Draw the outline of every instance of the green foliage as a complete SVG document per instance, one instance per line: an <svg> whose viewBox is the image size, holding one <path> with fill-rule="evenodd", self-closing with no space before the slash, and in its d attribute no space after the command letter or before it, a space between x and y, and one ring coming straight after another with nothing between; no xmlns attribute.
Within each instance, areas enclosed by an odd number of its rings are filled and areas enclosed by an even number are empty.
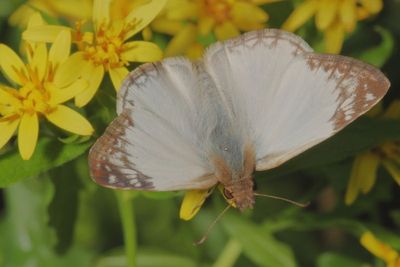
<svg viewBox="0 0 400 267"><path fill-rule="evenodd" d="M232 238L234 238L239 241L243 249L243 253L259 266L272 267L276 266L289 267L295 267L296 265L293 253L287 245L275 239L273 235L256 225L237 216L229 216L227 214L223 221L224 227Z"/></svg>
<svg viewBox="0 0 400 267"><path fill-rule="evenodd" d="M400 251L400 234L399 187L384 168L379 167L377 180L371 192L360 196L350 207L344 204L344 197L355 156L367 150L377 151L384 142L400 143L400 121L364 116L334 136L275 169L254 174L259 193L269 193L311 203L308 208L300 208L271 199L257 198L254 210L243 213L231 208L211 230L204 244L195 246L194 243L207 233L208 226L217 218L226 203L216 190L194 219L188 222L179 220L178 215L183 192L141 192L127 193L101 188L90 179L87 161L88 150L115 115L115 92L110 81L106 79L90 104L84 108L86 116L96 130L95 137L83 138L78 136L58 137L59 129L47 125L41 133L34 155L28 162L21 159L14 140L0 154L0 266L67 267L71 266L118 267L132 266L132 258L138 267L230 267L234 266L297 267L303 266L330 267L386 266L360 245L360 235L371 230L381 241ZM393 101L398 99L399 73L400 3L385 0L383 13L357 24L355 32L347 34L342 54L363 60L382 69L392 83L391 90L382 103L383 110ZM24 0L0 1L0 41L18 51L20 29L8 25L8 17ZM270 16L267 26L279 28L296 6L304 1L277 1L263 6ZM317 52L323 50L323 35L310 19L297 33L307 40ZM152 38L163 50L172 37L153 32ZM197 38L199 43L207 45L216 41L215 35L211 34ZM46 15L54 21L59 19ZM5 80L0 76L1 84Z"/></svg>
<svg viewBox="0 0 400 267"><path fill-rule="evenodd" d="M76 158L86 152L92 143L91 141L80 143L69 144L68 147L54 138L46 137L41 137L37 145L36 150L32 158L28 161L24 161L17 150L11 150L2 155L1 154L0 167L1 171L0 176L0 187L6 187L24 178L33 177L51 169L62 165Z"/></svg>

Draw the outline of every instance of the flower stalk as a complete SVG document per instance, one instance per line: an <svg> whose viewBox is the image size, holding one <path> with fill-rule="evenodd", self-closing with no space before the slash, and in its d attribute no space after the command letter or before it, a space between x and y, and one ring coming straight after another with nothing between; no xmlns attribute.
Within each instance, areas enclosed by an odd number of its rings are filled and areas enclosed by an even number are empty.
<svg viewBox="0 0 400 267"><path fill-rule="evenodd" d="M241 245L238 241L234 239L230 239L224 248L222 252L217 260L214 264L213 267L231 267L233 266L240 255L242 251L242 249Z"/></svg>
<svg viewBox="0 0 400 267"><path fill-rule="evenodd" d="M136 239L136 231L134 210L133 203L133 196L132 192L122 191L116 191L116 196L121 219L122 226L124 238L125 250L126 258L127 262L126 267L136 267L136 252L137 248Z"/></svg>

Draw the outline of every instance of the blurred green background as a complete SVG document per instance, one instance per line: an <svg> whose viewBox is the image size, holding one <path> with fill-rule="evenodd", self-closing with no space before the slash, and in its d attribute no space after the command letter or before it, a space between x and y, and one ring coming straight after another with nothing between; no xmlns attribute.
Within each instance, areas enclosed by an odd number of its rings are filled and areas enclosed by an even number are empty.
<svg viewBox="0 0 400 267"><path fill-rule="evenodd" d="M124 201L134 224L137 266L145 267L238 266L292 267L297 266L339 267L386 266L385 262L376 258L361 245L359 239L364 232L371 231L381 240L395 250L400 251L400 187L385 168L378 168L376 184L368 194L361 195L350 205L345 204L344 198L355 156L366 151L378 151L382 144L389 142L400 149L400 115L389 119L378 116L364 116L335 136L274 170L254 174L258 191L286 197L295 200L312 203L306 208L300 208L286 203L265 198L257 198L254 210L242 213L231 208L212 230L204 244L197 246L192 244L204 235L208 226L225 207L225 201L219 192L215 191L194 219L186 222L179 219L179 208L184 192L158 193L129 192L122 194L102 188L90 180L87 163L87 153L96 136L89 140L75 140L45 124L46 132L56 131L59 139L50 134L41 136L33 158L27 162L21 159L13 141L0 154L0 266L15 267L31 267L83 266L110 267L127 266L124 249L124 234L118 204ZM400 38L400 0L383 1L383 9L378 15L360 22L352 33L347 34L341 54L356 57L381 68L393 84L380 107L384 110L399 97L400 58L398 45ZM106 79L96 97L84 110L85 115L96 127L97 137L115 115L115 97L110 81ZM17 0L0 0L0 41L18 51L22 29L8 23L9 16L25 1ZM270 15L268 26L279 28L300 1L283 1L261 6ZM311 19L297 32L319 51L323 51L322 36ZM171 37L154 32L152 39L163 48ZM47 21L55 22L50 16ZM2 76L0 82L6 83ZM61 19L58 23L67 23Z"/></svg>

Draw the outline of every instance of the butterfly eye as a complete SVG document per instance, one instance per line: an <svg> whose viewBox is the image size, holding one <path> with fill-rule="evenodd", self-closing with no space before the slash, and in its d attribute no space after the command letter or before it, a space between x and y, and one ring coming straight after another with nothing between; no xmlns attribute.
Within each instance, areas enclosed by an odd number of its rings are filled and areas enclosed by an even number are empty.
<svg viewBox="0 0 400 267"><path fill-rule="evenodd" d="M254 181L253 182L253 191L257 191L258 187L257 183Z"/></svg>
<svg viewBox="0 0 400 267"><path fill-rule="evenodd" d="M233 199L233 195L231 191L225 188L223 190L224 197L228 200L229 200Z"/></svg>

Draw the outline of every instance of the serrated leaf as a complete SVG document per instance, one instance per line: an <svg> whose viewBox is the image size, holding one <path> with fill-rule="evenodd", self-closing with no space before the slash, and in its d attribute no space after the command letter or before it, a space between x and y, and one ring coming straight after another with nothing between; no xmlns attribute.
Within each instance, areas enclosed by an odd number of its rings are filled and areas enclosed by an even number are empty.
<svg viewBox="0 0 400 267"><path fill-rule="evenodd" d="M0 187L5 187L17 182L24 178L36 176L41 173L62 165L63 164L70 161L86 152L92 143L92 141L83 143L66 145L54 139L47 137L41 137L37 145L34 154L31 159L26 161L21 158L17 150L10 151L0 156Z"/></svg>
<svg viewBox="0 0 400 267"><path fill-rule="evenodd" d="M243 253L250 259L259 266L272 267L280 266L281 267L292 267L297 266L293 253L290 247L279 241L270 233L266 231L261 227L250 222L239 216L226 215L222 221L224 227L230 236L240 242L243 249Z"/></svg>

